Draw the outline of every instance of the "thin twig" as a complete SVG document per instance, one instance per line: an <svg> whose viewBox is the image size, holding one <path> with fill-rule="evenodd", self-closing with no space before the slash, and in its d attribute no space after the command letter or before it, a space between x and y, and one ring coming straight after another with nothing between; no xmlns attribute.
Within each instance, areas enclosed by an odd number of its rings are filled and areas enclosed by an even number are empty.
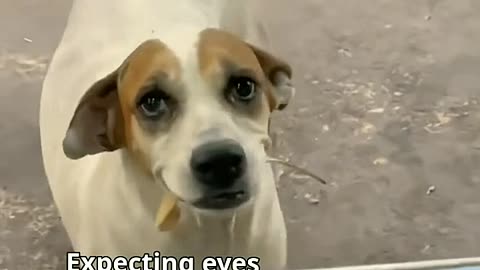
<svg viewBox="0 0 480 270"><path fill-rule="evenodd" d="M301 168L286 161L274 158L268 158L267 161L268 162L278 163L294 169L300 173L304 174L326 185L328 183L320 177L314 174L303 168Z"/></svg>

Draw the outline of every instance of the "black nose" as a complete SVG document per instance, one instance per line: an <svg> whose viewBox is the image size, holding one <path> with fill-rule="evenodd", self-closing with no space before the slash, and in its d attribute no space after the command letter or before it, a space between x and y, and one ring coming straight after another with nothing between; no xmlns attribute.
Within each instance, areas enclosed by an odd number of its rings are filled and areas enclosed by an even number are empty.
<svg viewBox="0 0 480 270"><path fill-rule="evenodd" d="M242 147L236 142L232 140L222 140L201 145L193 150L190 164L194 177L199 181L209 187L220 189L230 187L239 179L243 176L246 166L245 154Z"/></svg>

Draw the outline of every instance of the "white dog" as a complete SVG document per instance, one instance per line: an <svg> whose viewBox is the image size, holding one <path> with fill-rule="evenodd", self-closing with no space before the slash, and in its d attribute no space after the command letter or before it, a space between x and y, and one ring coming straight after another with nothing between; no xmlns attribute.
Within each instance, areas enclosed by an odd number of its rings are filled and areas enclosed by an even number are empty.
<svg viewBox="0 0 480 270"><path fill-rule="evenodd" d="M274 172L267 160L270 115L276 109L283 109L295 92L290 84L291 70L288 64L268 53L265 35L256 12L256 0L79 0L74 2L63 37L54 55L44 82L41 100L40 125L43 160L51 191L74 250L86 256L133 257L160 250L162 256L194 256L197 263L209 256L258 257L261 269L279 270L286 267L286 229L276 190Z"/></svg>

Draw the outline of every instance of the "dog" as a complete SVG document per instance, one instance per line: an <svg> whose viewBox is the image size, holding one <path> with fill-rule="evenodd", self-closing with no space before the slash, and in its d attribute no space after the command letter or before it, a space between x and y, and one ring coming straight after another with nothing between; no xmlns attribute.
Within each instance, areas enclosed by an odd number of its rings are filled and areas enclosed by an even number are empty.
<svg viewBox="0 0 480 270"><path fill-rule="evenodd" d="M40 103L40 128L43 163L51 192L74 251L86 256L132 257L159 251L162 256L182 257L193 256L198 267L203 259L211 256L258 257L260 269L284 269L287 264L287 243L286 228L275 185L276 172L267 160L271 145L269 133L271 114L287 107L294 94L291 65L272 53L264 25L256 13L257 0L196 0L74 0L63 35L49 65L43 85Z"/></svg>

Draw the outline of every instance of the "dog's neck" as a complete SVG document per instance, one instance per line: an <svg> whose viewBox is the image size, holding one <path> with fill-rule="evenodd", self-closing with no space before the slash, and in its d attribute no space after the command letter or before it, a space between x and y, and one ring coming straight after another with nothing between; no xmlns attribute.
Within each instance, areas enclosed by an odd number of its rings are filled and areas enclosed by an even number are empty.
<svg viewBox="0 0 480 270"><path fill-rule="evenodd" d="M72 47L76 43L88 50L98 51L99 44L119 44L126 49L131 50L144 40L151 38L162 38L163 33L168 32L175 28L184 26L198 28L199 30L207 28L218 28L232 33L258 46L265 43L263 33L259 33L259 23L257 12L259 1L253 0L232 1L218 0L175 0L120 0L116 1L108 0L103 1L91 0L74 1L70 14L67 27L63 38L64 42L70 42Z"/></svg>

